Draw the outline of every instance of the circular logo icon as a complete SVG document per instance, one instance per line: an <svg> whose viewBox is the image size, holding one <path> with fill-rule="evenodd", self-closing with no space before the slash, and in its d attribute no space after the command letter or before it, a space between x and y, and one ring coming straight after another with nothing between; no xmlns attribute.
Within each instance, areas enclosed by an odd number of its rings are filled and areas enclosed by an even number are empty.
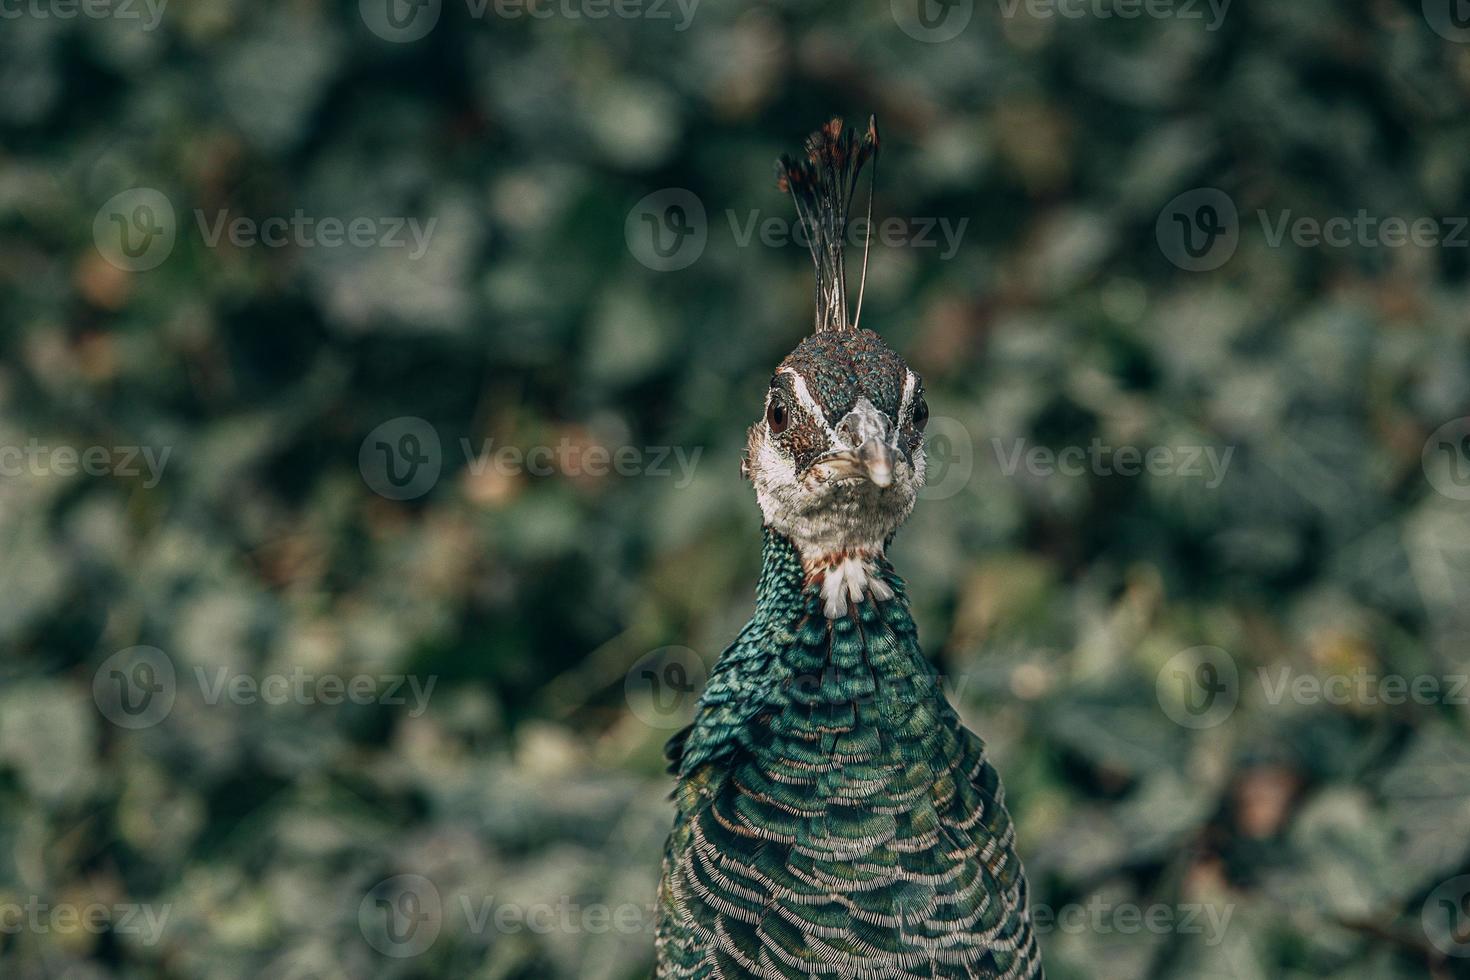
<svg viewBox="0 0 1470 980"><path fill-rule="evenodd" d="M657 649L639 659L625 676L625 698L634 715L652 728L670 730L682 728L693 720L698 700L707 680L707 669L700 655L688 647L670 646Z"/></svg>
<svg viewBox="0 0 1470 980"><path fill-rule="evenodd" d="M1470 416L1453 420L1439 427L1427 440L1422 451L1421 461L1427 480L1436 491L1451 499L1463 501L1470 500Z"/></svg>
<svg viewBox="0 0 1470 980"><path fill-rule="evenodd" d="M1444 954L1454 957L1470 957L1470 875L1463 875L1442 883L1428 897L1421 912L1421 919L1426 934L1432 944Z"/></svg>
<svg viewBox="0 0 1470 980"><path fill-rule="evenodd" d="M441 14L443 0L359 0L359 8L362 19L371 32L384 40L395 43L410 43L423 38L436 26Z"/></svg>
<svg viewBox="0 0 1470 980"><path fill-rule="evenodd" d="M384 955L396 958L411 958L426 952L438 938L443 924L442 902L438 890L428 878L414 874L402 874L381 881L365 895L359 907L358 921L361 933L373 948Z"/></svg>
<svg viewBox="0 0 1470 980"><path fill-rule="evenodd" d="M1194 272L1211 271L1222 267L1234 255L1239 243L1239 219L1234 200L1217 188L1198 188L1179 195L1170 201L1161 212L1156 223L1156 237L1162 252L1171 263L1184 270Z"/></svg>
<svg viewBox="0 0 1470 980"><path fill-rule="evenodd" d="M675 271L688 267L700 258L707 242L708 232L705 209L700 199L691 191L680 188L668 188L646 195L630 210L625 221L625 240L630 251L641 264L656 271Z"/></svg>
<svg viewBox="0 0 1470 980"><path fill-rule="evenodd" d="M1423 0L1423 13L1431 28L1438 34L1448 40L1458 43L1470 43L1470 3L1465 0Z"/></svg>
<svg viewBox="0 0 1470 980"><path fill-rule="evenodd" d="M1239 701L1239 674L1233 658L1224 650L1211 646L1198 646L1180 652L1169 659L1159 672L1156 681L1156 697L1165 714L1180 726L1193 729L1208 729L1219 725L1230 717Z"/></svg>
<svg viewBox="0 0 1470 980"><path fill-rule="evenodd" d="M432 425L422 418L406 416L392 419L381 424L371 431L360 446L358 464L364 481L370 489L389 500L415 499L426 493L437 483L442 468L442 453L438 433Z"/></svg>
<svg viewBox="0 0 1470 980"><path fill-rule="evenodd" d="M113 196L97 212L93 223L94 243L103 258L117 268L131 272L147 271L159 266L167 259L175 244L177 230L174 209L168 198L158 190L150 188L134 188Z"/></svg>
<svg viewBox="0 0 1470 980"><path fill-rule="evenodd" d="M903 32L915 40L926 43L942 43L953 39L965 30L974 13L974 0L891 0L891 10L893 18Z"/></svg>
<svg viewBox="0 0 1470 980"><path fill-rule="evenodd" d="M968 485L974 469L974 447L969 431L960 420L949 417L931 416L924 435L924 450L926 461L925 482L918 495L921 500L944 500L956 495Z"/></svg>
<svg viewBox="0 0 1470 980"><path fill-rule="evenodd" d="M170 658L160 649L150 646L135 646L120 651L107 658L95 672L92 685L94 701L104 717L121 728L136 730L150 727L164 720L172 710L177 692L175 668Z"/></svg>

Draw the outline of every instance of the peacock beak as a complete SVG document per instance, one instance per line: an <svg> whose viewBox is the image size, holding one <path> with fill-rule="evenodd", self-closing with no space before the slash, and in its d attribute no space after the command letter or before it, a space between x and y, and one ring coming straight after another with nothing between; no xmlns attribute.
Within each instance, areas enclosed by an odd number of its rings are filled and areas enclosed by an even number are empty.
<svg viewBox="0 0 1470 980"><path fill-rule="evenodd" d="M871 438L863 443L858 450L858 458L869 480L879 488L885 488L892 484L895 452L892 447L876 438Z"/></svg>
<svg viewBox="0 0 1470 980"><path fill-rule="evenodd" d="M866 398L859 398L857 404L836 426L837 445L833 451L818 461L819 467L826 476L841 480L864 478L880 489L889 487L894 481L894 469L900 454L895 446L896 436L891 420Z"/></svg>

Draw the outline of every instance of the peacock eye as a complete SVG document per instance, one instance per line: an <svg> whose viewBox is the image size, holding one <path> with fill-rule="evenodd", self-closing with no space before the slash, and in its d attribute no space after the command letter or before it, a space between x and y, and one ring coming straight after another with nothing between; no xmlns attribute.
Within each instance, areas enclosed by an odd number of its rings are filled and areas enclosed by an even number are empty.
<svg viewBox="0 0 1470 980"><path fill-rule="evenodd" d="M914 427L920 432L924 431L929 419L929 408L926 401L922 395L920 395L914 407L912 418Z"/></svg>
<svg viewBox="0 0 1470 980"><path fill-rule="evenodd" d="M789 425L789 414L781 394L778 392L773 394L767 409L766 418L770 432L774 435L780 435Z"/></svg>

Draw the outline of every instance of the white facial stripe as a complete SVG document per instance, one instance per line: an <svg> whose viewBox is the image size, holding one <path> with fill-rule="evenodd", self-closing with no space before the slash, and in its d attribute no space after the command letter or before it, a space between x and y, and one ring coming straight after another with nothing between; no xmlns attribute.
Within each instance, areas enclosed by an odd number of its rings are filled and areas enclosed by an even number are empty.
<svg viewBox="0 0 1470 980"><path fill-rule="evenodd" d="M899 414L900 425L903 419L907 417L917 385L917 378L912 370L908 370L905 381Z"/></svg>
<svg viewBox="0 0 1470 980"><path fill-rule="evenodd" d="M835 441L835 433L832 427L827 422L825 414L822 409L811 395L807 386L801 375L791 368L783 368L777 373L789 375L793 380L793 386L799 402L812 418L822 425L829 437Z"/></svg>

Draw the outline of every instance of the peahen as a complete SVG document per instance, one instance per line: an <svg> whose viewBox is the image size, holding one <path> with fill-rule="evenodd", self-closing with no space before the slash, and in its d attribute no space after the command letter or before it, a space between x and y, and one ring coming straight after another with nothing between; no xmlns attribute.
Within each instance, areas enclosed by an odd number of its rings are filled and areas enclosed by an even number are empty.
<svg viewBox="0 0 1470 980"><path fill-rule="evenodd" d="M658 978L1039 978L1043 970L1027 907L1027 886L999 779L978 738L962 727L919 646L903 583L885 556L886 546L911 510L926 473L923 434L928 417L922 381L876 334L849 321L842 248L859 171L879 150L875 124L861 135L834 120L805 141L806 159L778 161L778 185L792 194L817 267L815 330L786 357L772 377L763 419L750 428L743 471L753 483L764 519L764 547L755 614L716 664L691 725L668 743L678 813L665 852L656 931Z"/></svg>

